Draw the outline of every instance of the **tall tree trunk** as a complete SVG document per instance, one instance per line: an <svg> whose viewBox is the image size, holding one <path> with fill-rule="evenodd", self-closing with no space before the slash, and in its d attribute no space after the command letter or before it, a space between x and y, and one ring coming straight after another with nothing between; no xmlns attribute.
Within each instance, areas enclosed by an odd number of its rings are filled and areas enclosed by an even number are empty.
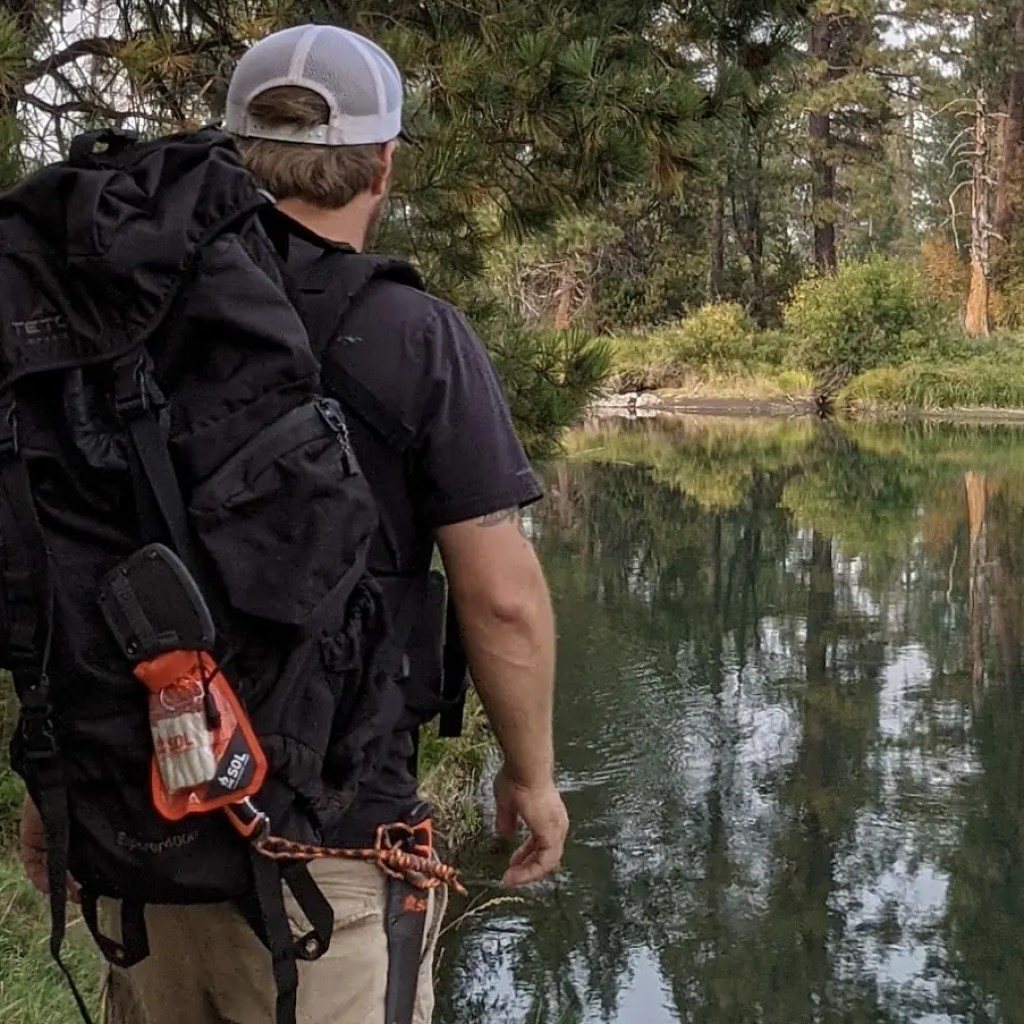
<svg viewBox="0 0 1024 1024"><path fill-rule="evenodd" d="M813 186L814 255L818 270L825 275L833 275L838 267L836 214L836 196L837 170L834 161L831 111L827 109L811 111L809 125ZM819 11L815 16L811 26L810 52L812 57L825 65L821 80L822 86L834 81L842 74L831 64L837 28L834 14Z"/></svg>
<svg viewBox="0 0 1024 1024"><path fill-rule="evenodd" d="M994 231L1005 240L1009 237L1015 210L1014 185L1020 169L1021 150L1024 139L1024 3L1019 0L1013 5L1017 11L1012 19L1013 27L1013 50L1017 58L1015 66L1009 71L1006 89L1006 105L1000 136L999 169L995 204Z"/></svg>
<svg viewBox="0 0 1024 1024"><path fill-rule="evenodd" d="M709 284L710 298L717 301L724 295L726 252L726 232L725 221L726 203L724 186L720 183L716 188L716 192L712 205L710 231L711 266Z"/></svg>
<svg viewBox="0 0 1024 1024"><path fill-rule="evenodd" d="M989 172L990 148L988 130L988 104L986 92L979 88L976 98L974 144L972 159L971 209L971 279L965 315L965 330L971 337L986 337L990 334L991 252L992 229L991 218L991 194Z"/></svg>
<svg viewBox="0 0 1024 1024"><path fill-rule="evenodd" d="M573 260L571 256L565 259L559 274L559 282L557 294L557 304L554 317L554 326L556 330L568 330L572 323L577 280Z"/></svg>
<svg viewBox="0 0 1024 1024"><path fill-rule="evenodd" d="M739 186L734 178L731 183L731 200L734 225L738 239L750 264L752 288L751 314L760 327L767 327L767 301L764 270L764 245L765 235L762 211L762 189L763 159L762 146L751 137L744 139L744 145L756 147L756 160ZM738 186L742 190L742 194L738 194Z"/></svg>

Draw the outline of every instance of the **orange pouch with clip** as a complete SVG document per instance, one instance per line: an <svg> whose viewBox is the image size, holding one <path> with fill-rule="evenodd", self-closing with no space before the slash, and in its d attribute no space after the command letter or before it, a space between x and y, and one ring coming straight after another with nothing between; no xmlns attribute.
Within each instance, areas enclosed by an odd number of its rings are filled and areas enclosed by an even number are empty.
<svg viewBox="0 0 1024 1024"><path fill-rule="evenodd" d="M150 691L150 723L155 745L151 772L152 801L159 814L168 821L178 821L190 815L207 813L236 804L261 790L267 774L267 759L236 694L210 654L204 652L171 651L135 665L134 674Z"/></svg>

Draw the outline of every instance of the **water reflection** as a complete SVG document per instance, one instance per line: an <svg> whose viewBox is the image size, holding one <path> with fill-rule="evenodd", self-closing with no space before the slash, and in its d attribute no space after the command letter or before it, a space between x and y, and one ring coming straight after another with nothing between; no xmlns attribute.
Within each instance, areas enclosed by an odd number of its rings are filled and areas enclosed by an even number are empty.
<svg viewBox="0 0 1024 1024"><path fill-rule="evenodd" d="M1024 525L1024 434L1011 429L848 427L721 421L592 426L573 438L570 458L551 469L549 498L532 523L557 599L562 647L558 726L560 757L576 832L563 879L522 906L502 906L447 937L442 1022L690 1024L1024 1021L1024 741L1021 734ZM497 871L482 852L481 875Z"/></svg>

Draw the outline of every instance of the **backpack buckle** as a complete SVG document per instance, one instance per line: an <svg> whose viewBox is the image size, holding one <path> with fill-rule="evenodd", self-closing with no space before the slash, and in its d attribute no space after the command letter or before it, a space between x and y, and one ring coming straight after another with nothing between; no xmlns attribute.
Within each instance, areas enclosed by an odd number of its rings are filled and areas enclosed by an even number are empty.
<svg viewBox="0 0 1024 1024"><path fill-rule="evenodd" d="M153 395L151 389L146 356L144 354L121 361L114 366L115 377L113 402L116 413L120 416L129 418L148 411L153 403Z"/></svg>
<svg viewBox="0 0 1024 1024"><path fill-rule="evenodd" d="M22 731L22 754L26 760L33 763L52 760L57 756L58 748L52 720L49 710L42 711L26 709L23 716Z"/></svg>

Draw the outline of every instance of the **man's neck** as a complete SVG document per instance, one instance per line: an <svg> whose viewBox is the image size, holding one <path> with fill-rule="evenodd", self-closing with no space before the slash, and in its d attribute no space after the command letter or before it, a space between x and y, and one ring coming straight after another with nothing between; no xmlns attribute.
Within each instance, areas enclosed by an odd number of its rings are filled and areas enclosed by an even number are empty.
<svg viewBox="0 0 1024 1024"><path fill-rule="evenodd" d="M365 248L368 216L358 200L342 208L331 210L320 208L297 198L281 199L277 205L282 212L320 237L330 241L349 245L359 253Z"/></svg>

